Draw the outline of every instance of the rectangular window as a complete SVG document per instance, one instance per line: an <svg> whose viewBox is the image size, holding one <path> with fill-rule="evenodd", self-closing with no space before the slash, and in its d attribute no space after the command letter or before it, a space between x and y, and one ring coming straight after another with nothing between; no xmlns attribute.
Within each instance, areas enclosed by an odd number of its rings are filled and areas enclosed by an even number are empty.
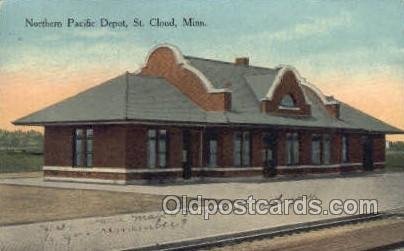
<svg viewBox="0 0 404 251"><path fill-rule="evenodd" d="M322 158L323 164L330 164L330 149L331 145L330 141L330 135L326 134L324 134L323 137L323 145Z"/></svg>
<svg viewBox="0 0 404 251"><path fill-rule="evenodd" d="M287 133L286 136L286 153L287 165L297 165L299 162L299 140L298 133Z"/></svg>
<svg viewBox="0 0 404 251"><path fill-rule="evenodd" d="M206 154L205 158L206 166L211 167L215 167L217 166L218 152L218 135L216 130L214 129L207 129L204 133L204 154Z"/></svg>
<svg viewBox="0 0 404 251"><path fill-rule="evenodd" d="M74 139L74 166L77 167L92 167L93 163L93 129L89 128L77 128L76 130L75 128Z"/></svg>
<svg viewBox="0 0 404 251"><path fill-rule="evenodd" d="M322 164L329 164L330 162L330 135L326 134L322 135L317 134L313 134L312 136L311 157L312 155L311 160L312 164L317 164L315 165Z"/></svg>
<svg viewBox="0 0 404 251"><path fill-rule="evenodd" d="M234 165L236 166L243 167L250 166L250 150L251 146L250 141L250 133L247 131L236 131L234 135Z"/></svg>
<svg viewBox="0 0 404 251"><path fill-rule="evenodd" d="M342 162L348 162L349 160L348 152L349 150L348 139L346 135L343 135L342 137L341 144L342 142L341 151L341 156L342 154L341 158Z"/></svg>
<svg viewBox="0 0 404 251"><path fill-rule="evenodd" d="M313 134L315 135L312 135L312 143L311 150L312 156L311 158L312 164L320 164L321 162L321 136L317 134Z"/></svg>
<svg viewBox="0 0 404 251"><path fill-rule="evenodd" d="M216 167L217 165L217 140L212 138L210 139L209 140L209 161L208 166L211 167Z"/></svg>
<svg viewBox="0 0 404 251"><path fill-rule="evenodd" d="M167 157L168 153L167 144L168 139L167 132L166 130L149 129L148 132L148 142L147 146L148 150L148 167L150 168L154 168L158 167L162 168L167 166Z"/></svg>

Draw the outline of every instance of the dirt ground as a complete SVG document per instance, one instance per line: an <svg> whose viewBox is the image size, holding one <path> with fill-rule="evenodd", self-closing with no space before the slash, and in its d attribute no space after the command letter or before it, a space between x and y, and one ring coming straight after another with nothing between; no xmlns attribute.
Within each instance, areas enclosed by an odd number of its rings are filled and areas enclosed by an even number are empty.
<svg viewBox="0 0 404 251"><path fill-rule="evenodd" d="M71 189L42 188L38 187L6 185L0 185L0 225L26 223L53 220L68 219L81 217L100 216L105 216L123 213L132 213L154 211L161 210L161 206L162 196L136 193L113 192Z"/></svg>
<svg viewBox="0 0 404 251"><path fill-rule="evenodd" d="M366 250L402 241L404 241L404 218L390 218L382 220L378 220L370 222L348 225L326 229L290 235L268 239L247 242L219 248L209 249L217 251L229 251L254 250L258 251L275 250L316 250L321 251L325 250L329 251L338 250Z"/></svg>

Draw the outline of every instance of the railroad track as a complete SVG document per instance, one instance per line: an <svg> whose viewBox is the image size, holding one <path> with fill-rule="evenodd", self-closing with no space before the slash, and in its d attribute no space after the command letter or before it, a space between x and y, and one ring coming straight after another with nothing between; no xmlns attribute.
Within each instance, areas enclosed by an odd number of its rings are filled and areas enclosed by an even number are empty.
<svg viewBox="0 0 404 251"><path fill-rule="evenodd" d="M232 245L248 241L253 241L272 238L281 236L290 235L318 230L352 224L384 219L392 217L404 217L404 208L396 208L386 211L380 212L376 214L347 216L334 219L329 219L312 222L302 223L252 231L242 232L235 234L223 235L187 241L176 242L139 248L131 249L127 249L124 251L142 251L161 250L165 251L180 250L194 250L209 249L211 248Z"/></svg>

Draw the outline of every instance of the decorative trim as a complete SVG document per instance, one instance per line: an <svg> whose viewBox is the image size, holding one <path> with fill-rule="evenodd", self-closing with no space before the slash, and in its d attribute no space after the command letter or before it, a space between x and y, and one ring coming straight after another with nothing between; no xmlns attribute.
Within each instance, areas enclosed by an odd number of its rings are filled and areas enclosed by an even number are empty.
<svg viewBox="0 0 404 251"><path fill-rule="evenodd" d="M130 173L146 173L167 172L171 172L182 171L182 169L180 168L158 168L136 169L126 169L122 167L115 168L113 167L95 167L89 168L69 167L47 166L43 166L43 170L46 171L57 171L78 172L85 172L106 173L125 173L123 174Z"/></svg>
<svg viewBox="0 0 404 251"><path fill-rule="evenodd" d="M340 164L321 165L306 165L288 166L278 166L275 168L280 170L291 169L305 169L310 168L314 169L329 168L335 168L349 166L360 166L363 164L361 163L342 163Z"/></svg>
<svg viewBox="0 0 404 251"><path fill-rule="evenodd" d="M104 167L83 168L69 167L45 166L43 168L44 171L54 171L77 172L83 172L106 173L121 173L125 174L136 173L153 173L176 172L180 172L184 169L180 168L154 168L132 169ZM362 166L362 163L339 163L341 164L317 165L308 165L286 166L278 166L274 169L284 170L291 169L309 169L334 168L352 166ZM216 172L237 171L258 171L263 170L263 167L198 167L196 168L192 168L192 171L212 171ZM386 162L374 162L374 165L384 165Z"/></svg>
<svg viewBox="0 0 404 251"><path fill-rule="evenodd" d="M339 104L339 102L335 100L329 101L326 97L321 90L314 85L308 82L306 79L302 78L301 79L301 84L307 87L313 91L320 99L323 103L324 104L326 105Z"/></svg>
<svg viewBox="0 0 404 251"><path fill-rule="evenodd" d="M262 167L203 167L201 168L192 168L192 171L246 171L261 170L264 168Z"/></svg>
<svg viewBox="0 0 404 251"><path fill-rule="evenodd" d="M57 181L74 182L93 183L115 184L123 185L127 184L127 181L125 180L112 180L108 179L90 178L84 178L64 177L58 177L46 176L42 179L44 179L44 181Z"/></svg>
<svg viewBox="0 0 404 251"><path fill-rule="evenodd" d="M383 162L375 162L372 164L377 165L385 165L385 164L384 160Z"/></svg>
<svg viewBox="0 0 404 251"><path fill-rule="evenodd" d="M171 50L175 56L176 62L179 65L193 73L199 78L204 85L208 93L216 93L231 92L229 89L225 88L219 89L215 88L205 75L189 63L189 61L185 59L183 55L179 49L175 46L170 44L164 43L163 44L159 44L150 49L146 57L145 64L138 69L135 73L140 73L141 69L145 67L151 56L157 49L162 48L167 48Z"/></svg>
<svg viewBox="0 0 404 251"><path fill-rule="evenodd" d="M272 100L274 95L275 91L280 84L283 76L286 72L291 71L295 76L297 78L298 86L304 94L303 90L300 85L301 79L300 75L297 70L293 66L287 65L279 65L279 66L275 68L280 68L275 78L264 99L271 100ZM304 95L305 101L305 103L307 103L307 99Z"/></svg>
<svg viewBox="0 0 404 251"><path fill-rule="evenodd" d="M325 105L336 104L338 104L338 102L334 100L332 101L328 101L326 97L319 88L318 88L314 85L310 83L304 78L301 76L295 67L288 65L280 65L275 68L280 68L280 70L274 80L265 98L263 99L272 100L275 91L277 87L281 84L281 80L283 76L287 71L291 71L295 76L297 79L298 85L299 87L302 91L304 93L303 88L302 90L301 85L303 85L307 87L313 91L320 99ZM305 102L308 103L308 100L304 94L305 100Z"/></svg>
<svg viewBox="0 0 404 251"><path fill-rule="evenodd" d="M282 105L278 106L279 109L284 110L292 110L296 111L301 110L300 107L291 107L281 106Z"/></svg>

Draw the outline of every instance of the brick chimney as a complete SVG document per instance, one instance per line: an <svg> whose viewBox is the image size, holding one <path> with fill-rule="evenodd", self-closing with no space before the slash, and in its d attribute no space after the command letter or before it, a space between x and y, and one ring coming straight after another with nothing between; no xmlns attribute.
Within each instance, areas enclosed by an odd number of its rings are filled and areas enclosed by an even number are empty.
<svg viewBox="0 0 404 251"><path fill-rule="evenodd" d="M238 65L249 65L249 58L247 57L240 57L235 59L235 64Z"/></svg>

